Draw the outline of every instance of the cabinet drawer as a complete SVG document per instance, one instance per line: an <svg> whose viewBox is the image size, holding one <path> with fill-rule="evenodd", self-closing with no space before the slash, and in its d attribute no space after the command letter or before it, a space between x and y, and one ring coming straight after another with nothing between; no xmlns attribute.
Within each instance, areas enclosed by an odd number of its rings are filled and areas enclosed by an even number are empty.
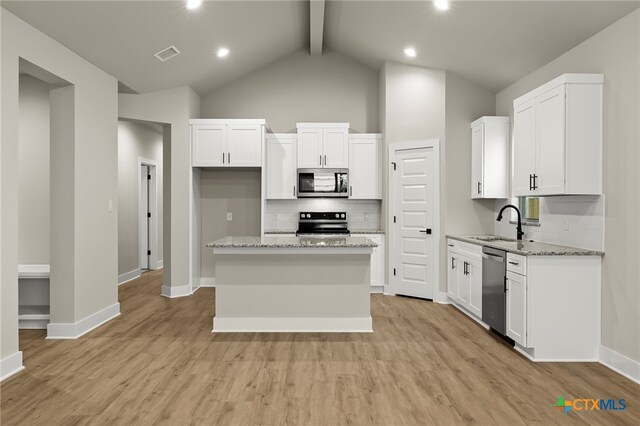
<svg viewBox="0 0 640 426"><path fill-rule="evenodd" d="M507 271L511 271L518 274L522 275L526 275L526 256L523 256L511 253L507 253Z"/></svg>
<svg viewBox="0 0 640 426"><path fill-rule="evenodd" d="M457 240L449 239L447 239L447 249L449 252L453 252L457 253L458 243L457 245L458 241Z"/></svg>

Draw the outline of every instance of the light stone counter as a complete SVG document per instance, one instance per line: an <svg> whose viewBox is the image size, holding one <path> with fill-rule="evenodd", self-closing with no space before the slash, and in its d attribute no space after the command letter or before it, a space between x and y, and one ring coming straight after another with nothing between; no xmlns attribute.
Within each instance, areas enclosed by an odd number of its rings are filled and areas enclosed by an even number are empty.
<svg viewBox="0 0 640 426"><path fill-rule="evenodd" d="M600 251L550 244L530 241L525 240L521 241L514 240L492 235L484 236L469 236L447 235L447 238L453 239L469 243L485 246L525 256L602 256L605 254Z"/></svg>
<svg viewBox="0 0 640 426"><path fill-rule="evenodd" d="M286 237L276 236L254 237L230 237L220 239L208 244L207 247L216 249L217 248L373 248L378 247L376 243L369 239L364 237L338 237L334 236L328 237L317 236L311 237Z"/></svg>

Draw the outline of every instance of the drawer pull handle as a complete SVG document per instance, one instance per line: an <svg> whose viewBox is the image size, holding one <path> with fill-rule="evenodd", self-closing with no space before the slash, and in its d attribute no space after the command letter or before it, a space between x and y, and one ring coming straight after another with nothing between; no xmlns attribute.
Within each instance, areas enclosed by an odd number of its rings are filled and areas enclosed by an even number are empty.
<svg viewBox="0 0 640 426"><path fill-rule="evenodd" d="M519 262L517 262L509 261L509 265L510 264L517 266L519 265Z"/></svg>
<svg viewBox="0 0 640 426"><path fill-rule="evenodd" d="M454 244L448 244L449 247L454 247Z"/></svg>

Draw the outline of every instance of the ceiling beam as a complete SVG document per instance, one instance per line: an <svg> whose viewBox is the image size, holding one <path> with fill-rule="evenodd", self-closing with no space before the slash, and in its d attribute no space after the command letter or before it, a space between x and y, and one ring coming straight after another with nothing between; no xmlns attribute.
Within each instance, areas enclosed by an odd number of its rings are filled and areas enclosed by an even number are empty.
<svg viewBox="0 0 640 426"><path fill-rule="evenodd" d="M310 0L310 55L322 55L324 22L325 12L325 0Z"/></svg>

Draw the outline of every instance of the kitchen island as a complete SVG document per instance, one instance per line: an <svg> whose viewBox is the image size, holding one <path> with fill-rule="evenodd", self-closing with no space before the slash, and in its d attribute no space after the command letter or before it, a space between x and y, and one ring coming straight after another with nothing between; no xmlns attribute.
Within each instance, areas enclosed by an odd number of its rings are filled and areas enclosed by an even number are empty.
<svg viewBox="0 0 640 426"><path fill-rule="evenodd" d="M206 245L212 249L215 256L216 280L215 315L213 321L213 332L372 332L372 323L370 311L370 259L373 248L377 246L373 241L363 237L226 237Z"/></svg>

